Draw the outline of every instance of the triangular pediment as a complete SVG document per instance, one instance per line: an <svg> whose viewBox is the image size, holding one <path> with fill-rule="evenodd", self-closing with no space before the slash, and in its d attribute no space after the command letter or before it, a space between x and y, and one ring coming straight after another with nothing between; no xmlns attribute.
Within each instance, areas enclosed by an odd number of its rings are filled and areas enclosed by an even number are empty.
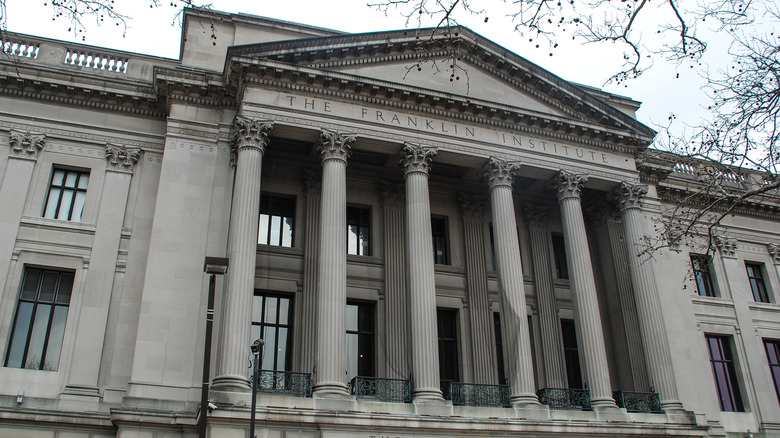
<svg viewBox="0 0 780 438"><path fill-rule="evenodd" d="M418 63L392 62L359 66L344 66L335 70L350 74L426 89L459 96L464 99L497 103L536 113L566 117L565 113L517 88L499 79L477 66L465 61L450 65L445 59L440 62L422 62Z"/></svg>
<svg viewBox="0 0 780 438"><path fill-rule="evenodd" d="M580 86L568 82L465 28L456 28L443 35L440 30L397 31L333 36L230 47L225 71L229 82L236 79L229 77L249 67L257 74L272 75L297 83L305 83L351 91L355 98L362 93L414 102L441 110L465 113L549 129L585 132L592 136L633 139L627 142L641 148L652 140L654 132L617 108Z"/></svg>

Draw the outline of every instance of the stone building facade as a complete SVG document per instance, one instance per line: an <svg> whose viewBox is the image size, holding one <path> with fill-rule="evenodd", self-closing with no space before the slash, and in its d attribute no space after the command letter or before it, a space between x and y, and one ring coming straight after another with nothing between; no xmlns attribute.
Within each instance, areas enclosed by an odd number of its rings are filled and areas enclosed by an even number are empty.
<svg viewBox="0 0 780 438"><path fill-rule="evenodd" d="M251 16L186 11L180 60L169 60L6 33L0 65L0 139L8 153L0 154L0 321L0 436L34 437L194 437L203 423L210 437L247 437L250 423L252 342L263 338L256 412L258 437L627 436L780 436L780 227L777 196L765 196L727 217L715 252L700 253L694 240L646 257L640 248L659 218L696 184L696 169L674 164L674 157L646 154L655 132L635 120L636 101L565 81L465 28L443 33L404 31L350 34ZM204 367L209 371L208 414L201 416ZM224 275L204 271L205 258L228 266ZM213 342L203 340L213 316ZM210 284L215 294L213 312L209 303Z"/></svg>

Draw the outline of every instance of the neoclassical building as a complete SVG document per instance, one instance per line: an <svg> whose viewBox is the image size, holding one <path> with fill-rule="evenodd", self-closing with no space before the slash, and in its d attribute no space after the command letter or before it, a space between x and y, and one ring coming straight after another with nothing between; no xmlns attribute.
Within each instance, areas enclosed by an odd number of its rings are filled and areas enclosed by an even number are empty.
<svg viewBox="0 0 780 438"><path fill-rule="evenodd" d="M673 156L646 151L655 133L634 118L639 102L564 80L464 28L434 33L424 30L351 34L252 16L185 11L180 59L170 60L4 32L0 70L0 226L0 435L7 437L195 437L248 437L253 407L257 437L437 437L548 436L737 437L780 436L780 198L773 193L744 204L723 221L715 251L706 251L706 235L649 254L642 250L664 216L699 184L697 168L678 164ZM734 173L734 185L760 183ZM256 354L250 349L256 339L264 341Z"/></svg>

